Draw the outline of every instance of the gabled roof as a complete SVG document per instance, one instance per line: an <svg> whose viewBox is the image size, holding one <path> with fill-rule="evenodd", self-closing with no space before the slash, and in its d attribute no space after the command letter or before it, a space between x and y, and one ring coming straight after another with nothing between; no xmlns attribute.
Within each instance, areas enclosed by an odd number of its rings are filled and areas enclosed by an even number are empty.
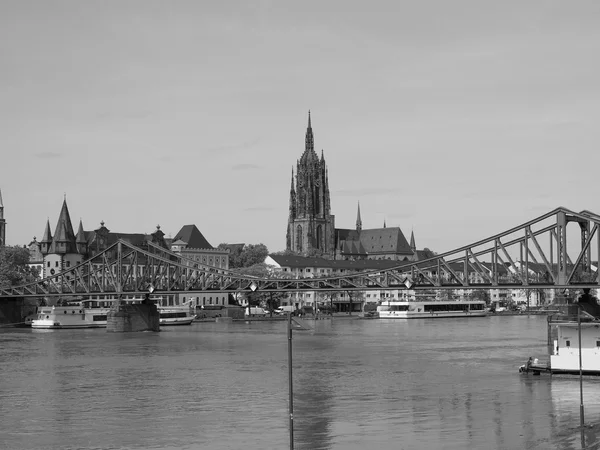
<svg viewBox="0 0 600 450"><path fill-rule="evenodd" d="M202 249L214 249L194 224L183 226L173 239L173 241L181 240L187 243L187 248Z"/></svg>
<svg viewBox="0 0 600 450"><path fill-rule="evenodd" d="M186 245L188 244L180 239L177 240L173 242L172 241L170 245Z"/></svg>
<svg viewBox="0 0 600 450"><path fill-rule="evenodd" d="M399 227L390 227L386 228L368 229L360 231L360 241L365 250L369 254L373 254L388 253L413 255L413 253L404 235Z"/></svg>

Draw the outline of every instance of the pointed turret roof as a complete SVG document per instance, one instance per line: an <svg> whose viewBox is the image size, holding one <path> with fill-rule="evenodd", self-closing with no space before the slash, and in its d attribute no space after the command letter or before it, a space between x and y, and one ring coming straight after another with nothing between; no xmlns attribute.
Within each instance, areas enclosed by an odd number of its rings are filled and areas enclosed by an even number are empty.
<svg viewBox="0 0 600 450"><path fill-rule="evenodd" d="M79 243L87 243L87 240L85 236L85 232L84 232L81 219L80 219L78 231L76 237L76 242Z"/></svg>
<svg viewBox="0 0 600 450"><path fill-rule="evenodd" d="M410 247L413 251L416 250L415 238L414 237L414 231L411 230Z"/></svg>
<svg viewBox="0 0 600 450"><path fill-rule="evenodd" d="M358 202L357 216L356 223L356 230L358 231L362 230L362 223L360 211L360 203Z"/></svg>
<svg viewBox="0 0 600 450"><path fill-rule="evenodd" d="M51 232L49 219L48 218L45 230L41 243L45 243L50 244L52 241L52 236Z"/></svg>
<svg viewBox="0 0 600 450"><path fill-rule="evenodd" d="M77 253L76 238L72 225L65 197L58 220L51 246L50 253ZM60 247L56 244L63 244L67 244L64 247Z"/></svg>
<svg viewBox="0 0 600 450"><path fill-rule="evenodd" d="M3 206L2 196L1 189L0 191L0 208L4 207Z"/></svg>
<svg viewBox="0 0 600 450"><path fill-rule="evenodd" d="M386 221L384 218L383 228L386 228Z"/></svg>

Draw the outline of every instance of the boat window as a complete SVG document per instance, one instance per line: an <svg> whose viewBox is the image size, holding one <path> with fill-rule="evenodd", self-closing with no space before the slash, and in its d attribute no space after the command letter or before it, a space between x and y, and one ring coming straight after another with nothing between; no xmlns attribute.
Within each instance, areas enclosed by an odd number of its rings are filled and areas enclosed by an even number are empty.
<svg viewBox="0 0 600 450"><path fill-rule="evenodd" d="M568 339L566 342L566 347L570 347L570 342Z"/></svg>
<svg viewBox="0 0 600 450"><path fill-rule="evenodd" d="M106 321L107 319L107 315L94 315L93 317L93 321Z"/></svg>
<svg viewBox="0 0 600 450"><path fill-rule="evenodd" d="M46 319L49 319L49 316L47 314Z"/></svg>
<svg viewBox="0 0 600 450"><path fill-rule="evenodd" d="M390 308L391 311L408 311L408 305L391 305Z"/></svg>
<svg viewBox="0 0 600 450"><path fill-rule="evenodd" d="M65 309L64 314L67 314L67 311Z"/></svg>
<svg viewBox="0 0 600 450"><path fill-rule="evenodd" d="M599 347L600 347L600 341L596 341L596 346Z"/></svg>

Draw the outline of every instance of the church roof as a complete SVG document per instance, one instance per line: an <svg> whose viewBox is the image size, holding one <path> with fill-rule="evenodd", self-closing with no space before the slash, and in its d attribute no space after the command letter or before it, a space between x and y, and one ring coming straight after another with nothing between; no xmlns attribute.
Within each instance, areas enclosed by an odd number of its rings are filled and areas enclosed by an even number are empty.
<svg viewBox="0 0 600 450"><path fill-rule="evenodd" d="M180 231L176 235L173 239L173 241L181 240L187 243L188 248L203 249L214 249L194 224L190 225L184 225Z"/></svg>
<svg viewBox="0 0 600 450"><path fill-rule="evenodd" d="M360 233L359 239L366 252L370 254L385 253L390 253L413 254L413 253L404 235L399 227L386 227L388 228L367 229L363 229Z"/></svg>

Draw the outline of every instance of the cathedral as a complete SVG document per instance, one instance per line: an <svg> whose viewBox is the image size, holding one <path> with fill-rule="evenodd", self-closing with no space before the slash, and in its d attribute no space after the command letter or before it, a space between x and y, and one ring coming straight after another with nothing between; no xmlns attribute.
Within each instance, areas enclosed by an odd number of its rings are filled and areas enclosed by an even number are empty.
<svg viewBox="0 0 600 450"><path fill-rule="evenodd" d="M296 166L296 175L292 170L292 177L289 204L289 213L286 240L286 251L306 256L321 256L329 259L350 260L373 259L382 259L404 261L413 261L425 259L434 256L433 252L426 250L417 250L413 232L409 243L399 227L387 227L385 223L382 228L363 229L359 205L358 205L356 225L353 229L335 228L335 217L331 212L330 193L328 181L328 171L322 150L320 158L314 150L314 139L309 110L304 150Z"/></svg>

